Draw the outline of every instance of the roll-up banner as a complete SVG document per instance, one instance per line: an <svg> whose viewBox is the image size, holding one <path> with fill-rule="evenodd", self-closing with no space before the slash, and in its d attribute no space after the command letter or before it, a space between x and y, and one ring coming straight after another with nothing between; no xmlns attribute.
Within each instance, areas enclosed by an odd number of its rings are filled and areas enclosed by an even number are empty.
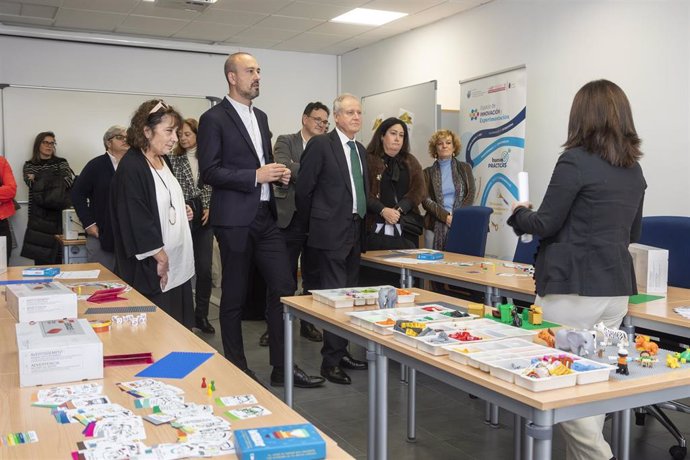
<svg viewBox="0 0 690 460"><path fill-rule="evenodd" d="M506 222L511 214L511 206L518 198L518 173L523 170L526 124L526 68L521 66L483 76L461 81L460 124L459 130L462 147L459 158L472 165L476 186L476 195L474 204L491 207L494 211L490 218L489 231L486 249L486 256L512 260L516 246L517 238Z"/></svg>

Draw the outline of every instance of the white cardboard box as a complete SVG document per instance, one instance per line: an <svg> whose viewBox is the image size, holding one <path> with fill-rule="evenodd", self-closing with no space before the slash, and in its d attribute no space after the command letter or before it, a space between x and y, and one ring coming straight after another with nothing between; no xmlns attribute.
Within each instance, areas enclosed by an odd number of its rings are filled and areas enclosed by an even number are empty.
<svg viewBox="0 0 690 460"><path fill-rule="evenodd" d="M8 262L7 257L7 253L6 249L7 245L12 243L7 241L7 237L3 236L0 239L0 274L7 272L7 264Z"/></svg>
<svg viewBox="0 0 690 460"><path fill-rule="evenodd" d="M44 321L28 323L16 323L16 330L19 364L20 387L71 382L89 379L103 379L103 346L100 339L93 330L88 321L84 319L66 319L68 320Z"/></svg>
<svg viewBox="0 0 690 460"><path fill-rule="evenodd" d="M7 302L7 308L18 322L42 321L77 317L77 295L62 284L57 282L44 283L10 284L6 290Z"/></svg>
<svg viewBox="0 0 690 460"><path fill-rule="evenodd" d="M640 244L634 243L629 245L629 251L632 256L635 272L638 291L650 294L655 293L661 293L663 294L667 292L668 269L668 259L669 255L668 250Z"/></svg>

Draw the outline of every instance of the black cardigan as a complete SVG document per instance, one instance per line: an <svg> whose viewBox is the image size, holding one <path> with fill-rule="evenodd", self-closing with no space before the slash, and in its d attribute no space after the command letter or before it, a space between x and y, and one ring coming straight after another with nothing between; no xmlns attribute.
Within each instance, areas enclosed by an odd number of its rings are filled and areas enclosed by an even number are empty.
<svg viewBox="0 0 690 460"><path fill-rule="evenodd" d="M580 148L576 148L564 152L558 160L542 203L536 212L523 207L517 208L508 221L517 234L529 233L539 235L541 240L535 264L536 291L541 296L549 294L576 294L584 296L623 296L637 293L632 259L628 251L628 245L638 240L640 235L642 211L646 184L639 162L629 168L613 166L598 155L590 153Z"/></svg>
<svg viewBox="0 0 690 460"><path fill-rule="evenodd" d="M111 214L115 245L115 273L127 283L149 298L161 293L160 278L157 273L157 262L152 256L139 261L135 254L142 254L164 246L157 205L155 184L147 160L139 149L130 148L120 161L111 184ZM168 157L163 157L170 168Z"/></svg>
<svg viewBox="0 0 690 460"><path fill-rule="evenodd" d="M85 229L95 223L99 230L99 240L102 251L114 252L114 242L110 211L110 185L115 172L110 156L105 153L88 162L73 184L71 195L74 208L82 224Z"/></svg>

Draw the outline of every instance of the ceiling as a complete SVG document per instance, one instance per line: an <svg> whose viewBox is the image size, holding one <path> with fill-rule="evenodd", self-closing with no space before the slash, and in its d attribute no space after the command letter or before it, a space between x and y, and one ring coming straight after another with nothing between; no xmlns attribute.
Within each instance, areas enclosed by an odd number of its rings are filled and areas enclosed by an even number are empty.
<svg viewBox="0 0 690 460"><path fill-rule="evenodd" d="M142 37L221 45L340 55L353 50L467 10L493 0L254 0L219 0L213 5L204 4L206 0L157 0L153 3L140 0L0 0L0 23L5 25L121 36ZM360 7L405 12L407 16L383 26L368 26L332 23L327 21L355 7Z"/></svg>

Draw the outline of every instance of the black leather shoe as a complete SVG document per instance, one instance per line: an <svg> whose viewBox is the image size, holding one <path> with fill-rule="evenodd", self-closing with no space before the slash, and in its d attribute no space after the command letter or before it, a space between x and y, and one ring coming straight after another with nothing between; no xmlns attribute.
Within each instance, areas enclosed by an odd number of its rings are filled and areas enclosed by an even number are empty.
<svg viewBox="0 0 690 460"><path fill-rule="evenodd" d="M259 345L262 347L268 347L269 345L269 334L267 329L261 336L259 340Z"/></svg>
<svg viewBox="0 0 690 460"><path fill-rule="evenodd" d="M300 330L300 335L310 341L315 342L322 342L323 338L322 333L317 329L316 329L314 325L310 323L305 321L301 321Z"/></svg>
<svg viewBox="0 0 690 460"><path fill-rule="evenodd" d="M351 380L349 376L344 372L340 366L335 366L331 367L322 367L320 372L323 377L327 380L333 383L346 385L351 384Z"/></svg>
<svg viewBox="0 0 690 460"><path fill-rule="evenodd" d="M207 318L202 318L204 319L196 319L195 321L196 327L200 330L205 333L211 334L215 334L215 328L210 323Z"/></svg>
<svg viewBox="0 0 690 460"><path fill-rule="evenodd" d="M300 388L314 388L320 386L324 383L325 379L318 376L309 376L295 364L293 372L294 386ZM275 386L280 387L284 386L285 377L284 372L284 368L280 367L274 367L270 377L271 386Z"/></svg>
<svg viewBox="0 0 690 460"><path fill-rule="evenodd" d="M368 363L365 361L356 360L348 353L341 359L340 363L340 367L352 370L368 370Z"/></svg>

